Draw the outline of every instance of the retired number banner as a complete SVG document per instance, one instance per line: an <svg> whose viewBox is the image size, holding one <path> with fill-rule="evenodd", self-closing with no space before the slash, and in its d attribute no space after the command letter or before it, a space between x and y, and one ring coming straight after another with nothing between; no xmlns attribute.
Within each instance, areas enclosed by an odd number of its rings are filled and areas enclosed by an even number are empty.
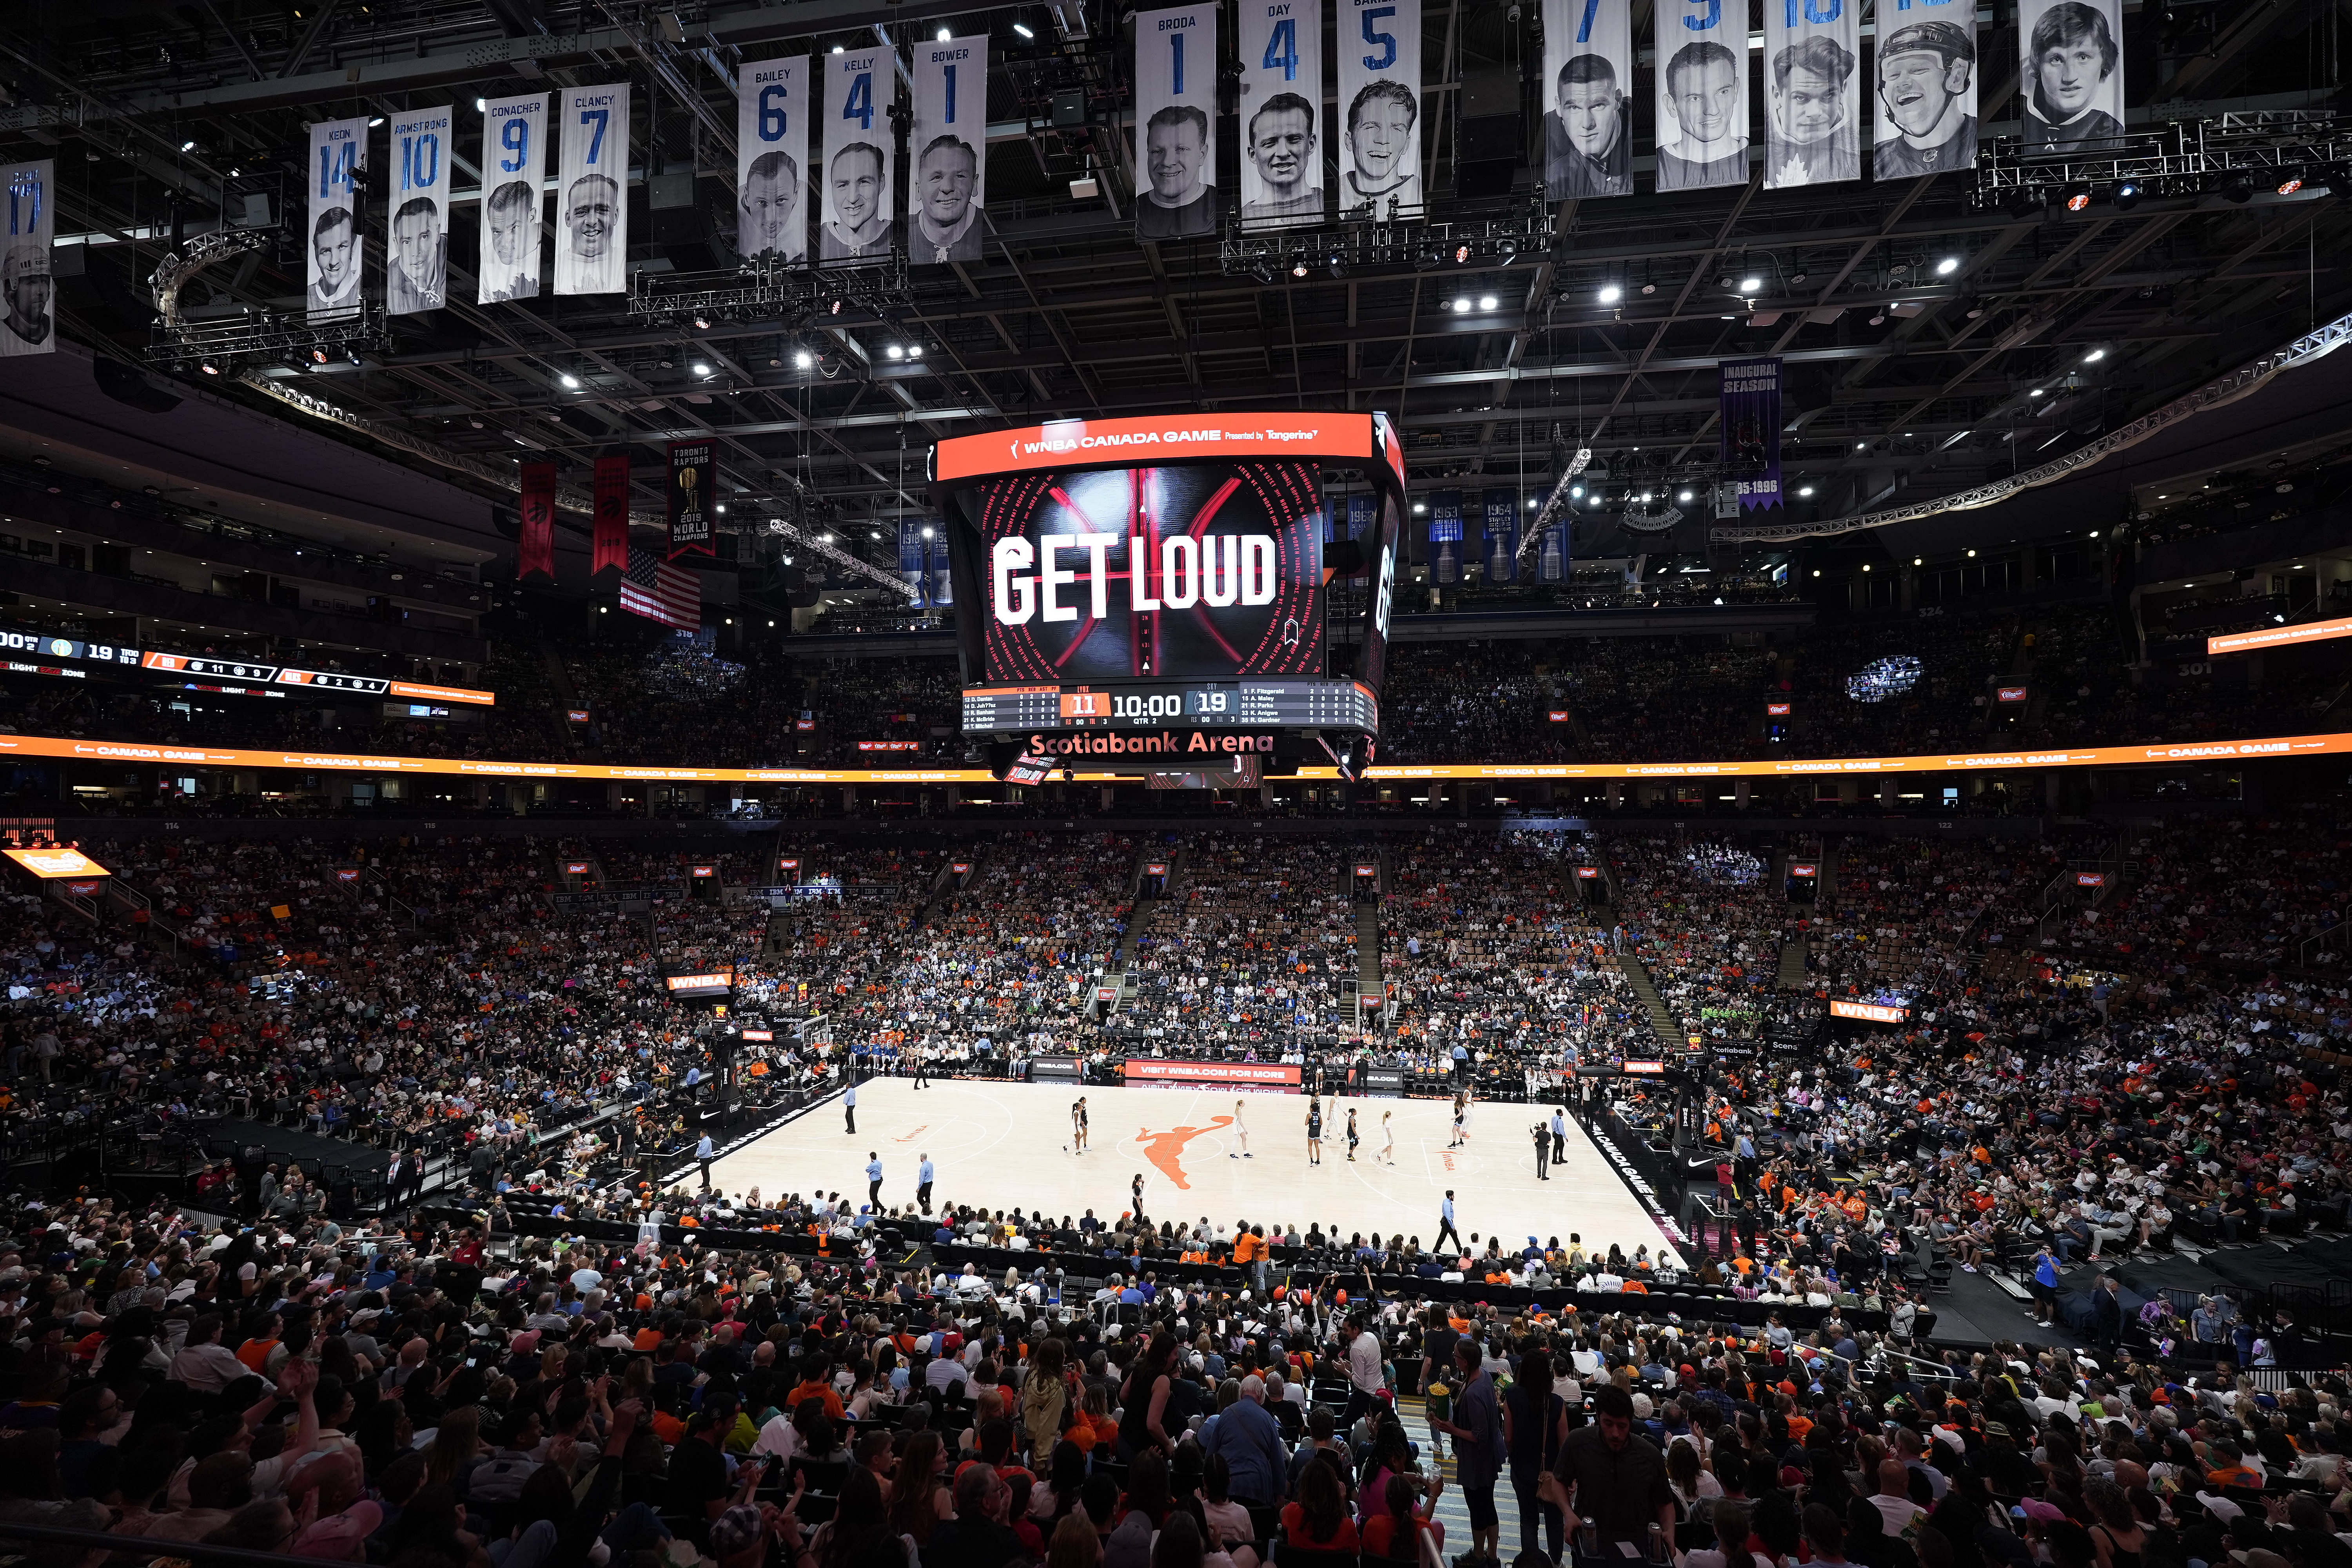
<svg viewBox="0 0 2352 1568"><path fill-rule="evenodd" d="M1656 188L1661 192L1745 184L1748 177L1748 52L1744 5L1726 5L1724 0L1658 0L1654 11L1656 73Z"/></svg>
<svg viewBox="0 0 2352 1568"><path fill-rule="evenodd" d="M367 119L360 118L311 124L308 180L310 195L310 247L307 267L306 314L314 322L357 316L362 304L361 268L363 249L360 220L360 177L366 165Z"/></svg>
<svg viewBox="0 0 2352 1568"><path fill-rule="evenodd" d="M1220 216L1215 186L1217 91L1216 4L1198 5L1138 14L1135 36L1135 166L1140 174L1136 218L1137 238L1158 241L1214 235Z"/></svg>
<svg viewBox="0 0 2352 1568"><path fill-rule="evenodd" d="M1244 138L1239 170L1240 217L1245 228L1276 228L1320 224L1326 216L1325 149L1332 142L1323 121L1321 0L1241 0L1237 43L1240 56L1239 121Z"/></svg>
<svg viewBox="0 0 2352 1568"><path fill-rule="evenodd" d="M38 160L12 164L7 169L7 224L0 266L0 358L53 353L56 342L51 254L54 238L54 160Z"/></svg>
<svg viewBox="0 0 2352 1568"><path fill-rule="evenodd" d="M1924 17L1896 13L1890 26L1882 24L1874 43L1875 89L1879 105L1874 127L1873 174L1880 180L1930 174L1974 166L1978 149L1977 58L1973 14L1958 0L1923 0Z"/></svg>
<svg viewBox="0 0 2352 1568"><path fill-rule="evenodd" d="M1546 199L1553 201L1631 195L1631 91L1635 75L1629 0L1543 0L1545 42L1542 85Z"/></svg>
<svg viewBox="0 0 2352 1568"><path fill-rule="evenodd" d="M1424 203L1421 169L1423 121L1421 88L1421 0L1337 0L1339 198L1342 216L1382 221L1420 217Z"/></svg>
<svg viewBox="0 0 2352 1568"><path fill-rule="evenodd" d="M541 291L542 183L547 164L549 95L542 92L486 101L483 110L482 192L478 214L478 303L498 303L537 298Z"/></svg>
<svg viewBox="0 0 2352 1568"><path fill-rule="evenodd" d="M984 228L987 62L988 38L985 33L915 44L913 139L909 148L912 185L907 240L909 261L919 266L979 261Z"/></svg>
<svg viewBox="0 0 2352 1568"><path fill-rule="evenodd" d="M772 256L798 264L807 257L806 208L809 109L807 58L797 56L743 65L739 75L738 178L738 242L743 257Z"/></svg>
<svg viewBox="0 0 2352 1568"><path fill-rule="evenodd" d="M892 134L889 112L896 89L896 56L878 46L824 56L824 142L826 162L822 179L822 216L819 258L825 262L875 261L886 258L892 247L894 215Z"/></svg>
<svg viewBox="0 0 2352 1568"><path fill-rule="evenodd" d="M627 214L626 187L629 162L630 88L626 83L566 89L560 95L562 125L555 294L568 296L619 292L626 288Z"/></svg>
<svg viewBox="0 0 2352 1568"><path fill-rule="evenodd" d="M1763 0L1766 120L1765 187L1779 189L1860 179L1859 0Z"/></svg>
<svg viewBox="0 0 2352 1568"><path fill-rule="evenodd" d="M388 314L411 314L441 308L446 301L447 211L450 187L453 116L449 107L392 116L390 130L393 176L386 265L386 309Z"/></svg>

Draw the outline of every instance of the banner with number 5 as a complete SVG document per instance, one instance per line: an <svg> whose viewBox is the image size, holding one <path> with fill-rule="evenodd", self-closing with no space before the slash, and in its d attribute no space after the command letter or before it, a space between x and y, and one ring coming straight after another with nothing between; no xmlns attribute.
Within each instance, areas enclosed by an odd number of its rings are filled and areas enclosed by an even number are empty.
<svg viewBox="0 0 2352 1568"><path fill-rule="evenodd" d="M1343 216L1382 220L1418 218L1423 210L1421 0L1337 0L1340 205Z"/></svg>
<svg viewBox="0 0 2352 1568"><path fill-rule="evenodd" d="M823 111L825 164L821 179L823 225L820 233L819 260L829 262L877 261L887 257L892 247L896 209L893 188L894 135L889 112L896 92L898 62L894 51L877 46L826 55Z"/></svg>
<svg viewBox="0 0 2352 1568"><path fill-rule="evenodd" d="M1544 0L1543 123L1546 195L1550 202L1631 194L1632 93L1635 58L1631 37L1631 0Z"/></svg>
<svg viewBox="0 0 2352 1568"><path fill-rule="evenodd" d="M482 192L478 216L478 302L486 304L537 298L541 278L541 219L546 158L549 95L543 92L486 101L483 107Z"/></svg>
<svg viewBox="0 0 2352 1568"><path fill-rule="evenodd" d="M555 289L557 295L584 295L624 291L626 286L630 89L626 83L566 89L561 96L561 148Z"/></svg>
<svg viewBox="0 0 2352 1568"><path fill-rule="evenodd" d="M1334 143L1326 125L1322 91L1323 34L1320 0L1241 0L1238 36L1241 66L1239 110L1244 139L1240 166L1240 214L1244 228L1273 228L1320 225L1326 214L1325 150Z"/></svg>
<svg viewBox="0 0 2352 1568"><path fill-rule="evenodd" d="M739 248L744 258L770 255L795 263L805 261L807 247L805 194L807 184L808 62L804 56L743 64L739 76Z"/></svg>

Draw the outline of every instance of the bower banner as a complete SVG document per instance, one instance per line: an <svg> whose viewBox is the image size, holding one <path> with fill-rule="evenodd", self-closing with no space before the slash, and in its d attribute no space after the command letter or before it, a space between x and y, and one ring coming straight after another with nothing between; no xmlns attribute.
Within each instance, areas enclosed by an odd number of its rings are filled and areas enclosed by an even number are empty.
<svg viewBox="0 0 2352 1568"><path fill-rule="evenodd" d="M586 295L623 291L626 285L630 90L627 83L565 89L561 95L561 147L555 286L557 295Z"/></svg>
<svg viewBox="0 0 2352 1568"><path fill-rule="evenodd" d="M984 226L986 123L987 34L914 45L914 117L909 164L912 184L907 247L911 263L936 265L980 260Z"/></svg>
<svg viewBox="0 0 2352 1568"><path fill-rule="evenodd" d="M1719 398L1720 458L1736 483L1742 511L1782 505L1780 445L1781 420L1781 362L1778 357L1719 362Z"/></svg>
<svg viewBox="0 0 2352 1568"><path fill-rule="evenodd" d="M1343 216L1381 221L1421 216L1424 199L1420 171L1423 133L1420 0L1336 0L1338 66L1339 204Z"/></svg>
<svg viewBox="0 0 2352 1568"><path fill-rule="evenodd" d="M821 176L822 222L819 237L819 259L825 262L869 262L886 258L893 247L893 147L890 111L896 89L897 60L892 50L877 47L825 55L823 110L824 168Z"/></svg>
<svg viewBox="0 0 2352 1568"><path fill-rule="evenodd" d="M1874 124L1873 174L1877 180L1921 175L1973 166L1978 153L1978 68L1973 13L1954 0L1922 0L1916 13L1906 4L1880 26L1874 44L1874 89L1878 101Z"/></svg>
<svg viewBox="0 0 2352 1568"><path fill-rule="evenodd" d="M1764 184L1769 190L1860 179L1859 0L1763 0L1766 153Z"/></svg>
<svg viewBox="0 0 2352 1568"><path fill-rule="evenodd" d="M631 488L631 459L625 453L599 456L593 468L593 517L592 575L609 568L627 570L629 502Z"/></svg>
<svg viewBox="0 0 2352 1568"><path fill-rule="evenodd" d="M393 116L389 128L393 164L385 295L387 314L410 314L440 308L446 302L447 212L450 184L453 116L450 108Z"/></svg>
<svg viewBox="0 0 2352 1568"><path fill-rule="evenodd" d="M1215 186L1217 94L1216 4L1202 4L1138 14L1135 35L1135 165L1144 177L1137 200L1136 233L1139 239L1158 241L1208 236L1216 232L1220 213Z"/></svg>
<svg viewBox="0 0 2352 1568"><path fill-rule="evenodd" d="M2024 91L2021 147L2026 153L2096 153L2113 149L2124 128L2121 0L2022 0L2020 6L2021 85Z"/></svg>
<svg viewBox="0 0 2352 1568"><path fill-rule="evenodd" d="M1239 169L1240 216L1244 228L1276 228L1319 224L1326 214L1325 150L1333 142L1324 122L1322 0L1241 0L1237 38L1240 60L1239 120L1244 137Z"/></svg>
<svg viewBox="0 0 2352 1568"><path fill-rule="evenodd" d="M1486 493L1484 504L1483 543L1484 580L1489 584L1515 582L1517 575L1516 554L1518 542L1517 499L1514 492L1490 490Z"/></svg>
<svg viewBox="0 0 2352 1568"><path fill-rule="evenodd" d="M684 553L715 554L711 508L715 499L715 442L708 439L671 442L668 447L667 504L669 536L668 559L675 560Z"/></svg>
<svg viewBox="0 0 2352 1568"><path fill-rule="evenodd" d="M7 219L5 245L0 256L0 358L53 353L56 342L51 252L54 240L54 160L40 160L11 164L6 168Z"/></svg>
<svg viewBox="0 0 2352 1568"><path fill-rule="evenodd" d="M536 93L487 101L483 109L482 197L478 205L478 303L496 303L537 298L541 290L542 184L547 166L549 94Z"/></svg>
<svg viewBox="0 0 2352 1568"><path fill-rule="evenodd" d="M357 316L362 302L361 275L363 252L360 204L361 178L366 166L367 121L363 118L311 123L308 171L310 234L307 275L306 316L314 322Z"/></svg>
<svg viewBox="0 0 2352 1568"><path fill-rule="evenodd" d="M1440 585L1452 585L1461 582L1464 533L1461 491L1444 490L1431 495L1428 529L1431 583Z"/></svg>
<svg viewBox="0 0 2352 1568"><path fill-rule="evenodd" d="M552 541L557 468L552 462L532 462L520 465L520 520L518 559L518 577L539 574L553 578Z"/></svg>
<svg viewBox="0 0 2352 1568"><path fill-rule="evenodd" d="M1717 0L1658 0L1655 9L1656 104L1656 187L1660 192L1744 184L1748 177L1748 113L1746 5Z"/></svg>
<svg viewBox="0 0 2352 1568"><path fill-rule="evenodd" d="M1543 0L1545 44L1541 95L1544 107L1544 176L1547 198L1552 202L1633 193L1631 103L1635 58L1632 41L1631 0Z"/></svg>
<svg viewBox="0 0 2352 1568"><path fill-rule="evenodd" d="M805 196L809 121L808 61L803 56L744 64L739 74L738 177L738 246L742 257L772 256L792 262L805 262L807 251Z"/></svg>

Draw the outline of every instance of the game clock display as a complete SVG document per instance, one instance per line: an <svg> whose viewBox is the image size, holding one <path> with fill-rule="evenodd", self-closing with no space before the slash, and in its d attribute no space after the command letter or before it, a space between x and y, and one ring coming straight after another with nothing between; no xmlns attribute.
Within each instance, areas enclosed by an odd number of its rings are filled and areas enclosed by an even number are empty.
<svg viewBox="0 0 2352 1568"><path fill-rule="evenodd" d="M967 688L963 694L963 729L973 733L1105 728L1138 729L1166 727L1329 728L1378 731L1378 705L1370 689L1352 680L1309 679L1236 681L1125 682L1105 687L1042 684Z"/></svg>

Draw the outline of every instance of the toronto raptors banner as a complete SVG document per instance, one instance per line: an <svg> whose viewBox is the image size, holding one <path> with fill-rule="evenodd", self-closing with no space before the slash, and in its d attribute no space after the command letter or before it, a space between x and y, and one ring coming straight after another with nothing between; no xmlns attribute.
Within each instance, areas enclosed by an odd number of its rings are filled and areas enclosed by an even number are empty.
<svg viewBox="0 0 2352 1568"><path fill-rule="evenodd" d="M389 314L411 314L441 308L446 301L446 262L453 114L448 107L392 116L389 137L393 168L386 265L386 310Z"/></svg>
<svg viewBox="0 0 2352 1568"><path fill-rule="evenodd" d="M308 167L309 216L306 314L312 323L357 316L362 302L361 281L362 249L359 192L366 163L367 121L363 118L312 123Z"/></svg>
<svg viewBox="0 0 2352 1568"><path fill-rule="evenodd" d="M1138 239L1158 241L1209 236L1216 232L1220 213L1215 185L1218 58L1216 38L1217 5L1212 3L1140 13L1136 17L1134 160L1139 172L1136 226Z"/></svg>
<svg viewBox="0 0 2352 1568"><path fill-rule="evenodd" d="M593 468L593 518L592 574L610 568L627 569L628 520L631 483L631 460L625 453L600 455Z"/></svg>
<svg viewBox="0 0 2352 1568"><path fill-rule="evenodd" d="M1544 0L1544 58L1540 94L1544 108L1544 176L1547 199L1554 201L1632 194L1631 110L1634 60L1629 0Z"/></svg>
<svg viewBox="0 0 2352 1568"><path fill-rule="evenodd" d="M1384 221L1421 217L1425 199L1420 173L1423 133L1420 0L1337 0L1339 125L1335 142L1339 172L1339 205L1342 216Z"/></svg>
<svg viewBox="0 0 2352 1568"><path fill-rule="evenodd" d="M1874 42L1874 61L1878 108L1874 123L1873 174L1879 180L1923 175L1973 166L1978 153L1977 56L1973 14L1911 20L1898 15L1891 27L1882 26Z"/></svg>
<svg viewBox="0 0 2352 1568"><path fill-rule="evenodd" d="M1720 459L1737 484L1740 510L1781 506L1780 446L1782 362L1777 358L1720 361L1719 406Z"/></svg>
<svg viewBox="0 0 2352 1568"><path fill-rule="evenodd" d="M1431 582L1440 585L1452 585L1461 582L1464 531L1461 492L1457 490L1439 491L1431 496L1428 530Z"/></svg>
<svg viewBox="0 0 2352 1568"><path fill-rule="evenodd" d="M497 303L537 298L541 290L542 183L547 166L549 95L543 92L486 101L483 108L482 195L478 206L478 303Z"/></svg>
<svg viewBox="0 0 2352 1568"><path fill-rule="evenodd" d="M1489 489L1485 495L1483 538L1484 578L1488 584L1515 582L1517 574L1516 554L1518 542L1517 499L1514 492Z"/></svg>
<svg viewBox="0 0 2352 1568"><path fill-rule="evenodd" d="M1658 0L1654 10L1656 75L1656 187L1660 192L1745 184L1748 177L1748 109L1746 7L1718 0ZM1766 5L1786 4L1786 0L1765 0Z"/></svg>
<svg viewBox="0 0 2352 1568"><path fill-rule="evenodd" d="M1859 0L1764 0L1765 185L1771 190L1859 179L1860 175Z"/></svg>
<svg viewBox="0 0 2352 1568"><path fill-rule="evenodd" d="M626 287L630 92L627 83L564 89L560 95L561 142L554 292L559 295L588 295L623 291Z"/></svg>
<svg viewBox="0 0 2352 1568"><path fill-rule="evenodd" d="M668 558L674 560L686 553L715 553L711 509L715 499L715 443L708 439L671 442L668 447L667 513L669 531Z"/></svg>
<svg viewBox="0 0 2352 1568"><path fill-rule="evenodd" d="M986 93L988 37L985 33L915 44L913 68L913 137L909 145L910 196L906 246L910 262L920 266L977 261L981 258L985 197Z"/></svg>
<svg viewBox="0 0 2352 1568"><path fill-rule="evenodd" d="M896 56L888 48L875 47L825 55L822 119L825 165L821 176L822 222L818 258L824 262L869 262L886 258L894 246L893 140L890 114L896 90Z"/></svg>
<svg viewBox="0 0 2352 1568"><path fill-rule="evenodd" d="M527 577L536 573L553 578L552 540L557 468L552 462L532 462L520 465L520 522L518 562L518 577Z"/></svg>
<svg viewBox="0 0 2352 1568"><path fill-rule="evenodd" d="M54 233L54 160L27 161L7 166L7 225L0 263L0 358L54 353L56 341L51 259Z"/></svg>
<svg viewBox="0 0 2352 1568"><path fill-rule="evenodd" d="M1237 41L1240 53L1239 120L1243 139L1239 167L1240 216L1244 228L1275 228L1321 224L1326 213L1325 149L1330 145L1322 96L1323 27L1321 0L1241 0Z"/></svg>
<svg viewBox="0 0 2352 1568"><path fill-rule="evenodd" d="M797 56L743 65L739 77L738 178L738 242L743 257L772 256L795 264L807 259L806 204L809 111L807 58Z"/></svg>

